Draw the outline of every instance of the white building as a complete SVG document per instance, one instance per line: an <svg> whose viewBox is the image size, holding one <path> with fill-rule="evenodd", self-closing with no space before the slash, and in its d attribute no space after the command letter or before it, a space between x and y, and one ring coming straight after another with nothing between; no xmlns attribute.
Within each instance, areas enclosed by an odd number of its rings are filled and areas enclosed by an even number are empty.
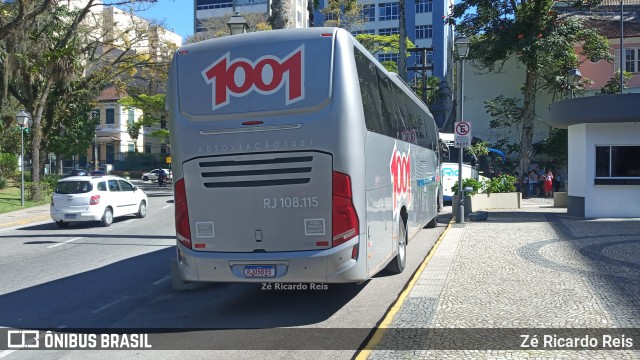
<svg viewBox="0 0 640 360"><path fill-rule="evenodd" d="M211 18L218 18L238 12L242 14L255 13L264 13L270 15L271 0L194 0L194 33L206 31L206 28L202 25L203 20ZM296 28L303 28L308 27L309 19L307 8L307 0L283 0L289 1L292 9L293 20L292 25Z"/></svg>

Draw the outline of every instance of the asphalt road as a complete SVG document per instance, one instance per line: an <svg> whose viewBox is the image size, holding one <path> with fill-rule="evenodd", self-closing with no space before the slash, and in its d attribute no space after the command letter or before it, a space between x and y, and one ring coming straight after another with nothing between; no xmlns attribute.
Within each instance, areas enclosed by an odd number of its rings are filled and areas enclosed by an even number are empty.
<svg viewBox="0 0 640 360"><path fill-rule="evenodd" d="M402 275L392 276L383 273L364 284L330 284L326 290L318 291L264 290L260 284L212 284L193 291L176 292L171 289L170 260L174 255L173 198L170 188L161 188L146 182L143 186L149 197L148 216L143 219L131 217L117 219L111 227L104 228L94 224L72 224L68 229L58 229L53 222L46 221L18 228L0 231L0 327L69 329L78 328L134 328L163 329L169 342L183 343L195 340L194 349L202 344L201 350L179 351L91 351L77 350L33 351L21 350L0 352L0 359L98 359L132 357L139 359L206 358L282 358L303 357L311 359L338 358L349 359L355 354L353 350L332 351L266 350L244 351L233 348L227 351L206 351L207 328L260 328L273 329L294 327L326 329L310 336L331 337L330 329L360 328L365 330L349 334L364 341L369 332L383 317L444 229L450 215L441 215L437 229L424 229L409 243L407 267ZM311 343L303 339L300 349ZM288 340L286 333L278 336Z"/></svg>

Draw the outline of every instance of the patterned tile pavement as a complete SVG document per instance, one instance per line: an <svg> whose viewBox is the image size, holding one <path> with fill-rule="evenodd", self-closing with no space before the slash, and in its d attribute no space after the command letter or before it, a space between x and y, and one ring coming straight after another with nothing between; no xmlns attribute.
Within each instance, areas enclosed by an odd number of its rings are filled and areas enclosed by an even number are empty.
<svg viewBox="0 0 640 360"><path fill-rule="evenodd" d="M598 331L596 339L602 344L602 334L616 334L614 329L624 329L618 336L626 334L627 346L630 335L636 348L640 345L640 219L580 219L567 216L566 209L553 208L550 199L532 199L525 202L523 208L515 211L490 211L488 221L453 224L393 319L390 327L368 359L486 358L491 359L640 359L640 350L542 350L538 348L520 349L520 336L525 334L552 337L556 332L561 336L578 336L583 338ZM428 330L443 329L449 329L447 335L439 337L442 342L435 346L424 346ZM439 350L446 347L460 349L476 347L496 350Z"/></svg>

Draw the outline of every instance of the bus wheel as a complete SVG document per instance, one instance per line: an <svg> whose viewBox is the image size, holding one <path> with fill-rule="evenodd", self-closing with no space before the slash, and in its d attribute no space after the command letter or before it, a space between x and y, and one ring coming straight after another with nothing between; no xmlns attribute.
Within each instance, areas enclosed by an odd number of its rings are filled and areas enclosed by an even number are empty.
<svg viewBox="0 0 640 360"><path fill-rule="evenodd" d="M390 272L396 274L402 273L406 265L406 256L407 236L407 232L406 225L401 217L399 224L398 237L398 252L395 258L388 264L386 269Z"/></svg>

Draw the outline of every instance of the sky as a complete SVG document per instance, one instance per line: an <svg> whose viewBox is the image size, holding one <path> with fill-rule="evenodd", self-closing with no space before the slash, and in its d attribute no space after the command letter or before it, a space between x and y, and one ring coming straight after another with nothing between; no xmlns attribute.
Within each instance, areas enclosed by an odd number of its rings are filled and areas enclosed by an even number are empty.
<svg viewBox="0 0 640 360"><path fill-rule="evenodd" d="M189 36L193 34L193 17L194 12L193 8L194 4L193 0L159 0L147 10L139 12L136 15L146 19L150 19L163 20L165 24L166 28L182 36L184 41Z"/></svg>

